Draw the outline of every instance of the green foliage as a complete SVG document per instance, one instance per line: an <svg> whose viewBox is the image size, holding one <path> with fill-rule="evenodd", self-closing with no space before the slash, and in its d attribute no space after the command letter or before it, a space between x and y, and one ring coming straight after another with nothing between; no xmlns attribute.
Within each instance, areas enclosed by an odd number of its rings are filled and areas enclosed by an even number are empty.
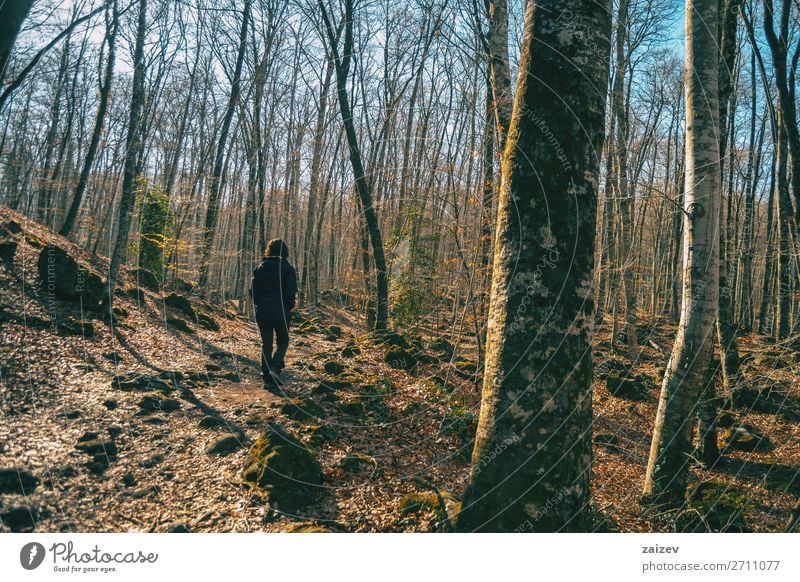
<svg viewBox="0 0 800 582"><path fill-rule="evenodd" d="M435 279L436 263L433 251L438 245L439 237L438 228L430 219L425 217L417 206L411 205L407 210L408 214L407 227L393 236L394 242L389 242L398 249L398 256L394 262L392 271L399 273L390 281L390 296L391 316L394 323L399 326L405 326L416 323L434 308L436 293Z"/></svg>
<svg viewBox="0 0 800 582"><path fill-rule="evenodd" d="M138 201L140 220L139 265L153 273L161 281L164 263L164 249L167 243L167 232L173 218L169 198L164 191L157 187L147 185L146 181L142 180L138 192Z"/></svg>

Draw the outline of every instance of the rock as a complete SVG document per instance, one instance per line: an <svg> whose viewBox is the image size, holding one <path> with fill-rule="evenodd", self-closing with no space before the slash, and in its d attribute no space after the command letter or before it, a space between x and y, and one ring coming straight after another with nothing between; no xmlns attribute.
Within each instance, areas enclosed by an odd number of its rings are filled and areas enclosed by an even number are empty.
<svg viewBox="0 0 800 582"><path fill-rule="evenodd" d="M22 232L22 228L19 222L13 219L5 222L2 226L9 234L18 234Z"/></svg>
<svg viewBox="0 0 800 582"><path fill-rule="evenodd" d="M204 313L197 313L195 320L200 327L207 330L216 332L221 330L221 328L218 322L209 315Z"/></svg>
<svg viewBox="0 0 800 582"><path fill-rule="evenodd" d="M40 479L28 471L20 468L10 467L0 468L0 494L17 494L28 495L32 493L40 483Z"/></svg>
<svg viewBox="0 0 800 582"><path fill-rule="evenodd" d="M225 433L210 441L206 448L206 453L216 455L225 455L230 454L242 448L243 444L243 435L230 433Z"/></svg>
<svg viewBox="0 0 800 582"><path fill-rule="evenodd" d="M82 436L77 439L77 442L81 443L95 440L100 437L100 433L92 431L86 431Z"/></svg>
<svg viewBox="0 0 800 582"><path fill-rule="evenodd" d="M327 327L328 335L332 336L338 339L342 336L342 329L340 326L336 325L331 325Z"/></svg>
<svg viewBox="0 0 800 582"><path fill-rule="evenodd" d="M114 410L119 407L118 406L118 400L108 399L103 401L103 405L109 410Z"/></svg>
<svg viewBox="0 0 800 582"><path fill-rule="evenodd" d="M111 424L113 425L108 426L107 430L112 439L122 434L124 430L122 426L115 424Z"/></svg>
<svg viewBox="0 0 800 582"><path fill-rule="evenodd" d="M210 429L215 428L221 426L225 424L224 420L221 417L208 415L201 419L199 423L199 427L205 429Z"/></svg>
<svg viewBox="0 0 800 582"><path fill-rule="evenodd" d="M88 338L92 338L95 334L95 330L93 322L88 320L78 320L70 318L65 322L59 325L58 328L59 332L65 335L80 336Z"/></svg>
<svg viewBox="0 0 800 582"><path fill-rule="evenodd" d="M68 409L62 411L57 414L58 417L64 418L72 420L79 418L82 414L81 410L75 409Z"/></svg>
<svg viewBox="0 0 800 582"><path fill-rule="evenodd" d="M98 438L84 441L80 440L76 443L75 448L80 451L87 454L95 455L97 454L112 458L116 457L118 453L118 449L116 443L112 440L105 440Z"/></svg>
<svg viewBox="0 0 800 582"><path fill-rule="evenodd" d="M774 450L775 446L767 437L756 428L745 424L730 428L725 434L725 442L727 447L749 452L768 452Z"/></svg>
<svg viewBox="0 0 800 582"><path fill-rule="evenodd" d="M322 473L320 465L312 450L284 428L274 422L269 422L265 431L250 449L243 472L244 480L267 492L271 503L275 504L282 512L295 513L314 501L322 485Z"/></svg>
<svg viewBox="0 0 800 582"><path fill-rule="evenodd" d="M391 346L384 356L384 361L392 368L410 371L417 365L418 360L415 355L405 348L397 346Z"/></svg>
<svg viewBox="0 0 800 582"><path fill-rule="evenodd" d="M375 334L376 343L385 347L392 347L390 346L399 347L405 349L410 349L410 344L400 333L394 332L382 332Z"/></svg>
<svg viewBox="0 0 800 582"><path fill-rule="evenodd" d="M342 373L345 368L343 364L334 360L329 360L324 363L323 368L326 373L333 375L337 375Z"/></svg>
<svg viewBox="0 0 800 582"><path fill-rule="evenodd" d="M373 468L376 466L375 459L371 456L359 453L354 453L347 455L340 460L339 467L344 473L356 473L368 468Z"/></svg>
<svg viewBox="0 0 800 582"><path fill-rule="evenodd" d="M215 372L220 371L222 370L221 366L218 365L213 363L206 363L204 366L207 371Z"/></svg>
<svg viewBox="0 0 800 582"><path fill-rule="evenodd" d="M46 245L41 252L37 264L41 282L46 292L51 292L64 299L75 303L86 309L96 310L100 307L104 294L104 286L100 275L79 265L76 260L64 250L54 245Z"/></svg>
<svg viewBox="0 0 800 582"><path fill-rule="evenodd" d="M139 463L141 467L145 469L149 469L154 467L164 461L164 454L157 454L143 460Z"/></svg>
<svg viewBox="0 0 800 582"><path fill-rule="evenodd" d="M112 386L124 391L158 391L167 394L173 391L173 387L159 377L142 374L135 372L129 372L127 373L118 375L113 378L112 382Z"/></svg>
<svg viewBox="0 0 800 582"><path fill-rule="evenodd" d="M42 249L49 245L46 241L40 237L32 233L28 232L22 232L22 236L26 243L33 247L38 249Z"/></svg>
<svg viewBox="0 0 800 582"><path fill-rule="evenodd" d="M137 286L147 289L154 292L159 292L161 287L159 279L153 272L145 268L141 267L131 271L131 275L136 281Z"/></svg>
<svg viewBox="0 0 800 582"><path fill-rule="evenodd" d="M137 481L133 473L128 472L123 475L121 480L123 484L127 487L131 487L136 485Z"/></svg>
<svg viewBox="0 0 800 582"><path fill-rule="evenodd" d="M715 532L740 532L747 531L744 514L747 503L747 495L741 491L727 484L711 481L703 481L689 488L687 492L686 506L690 511L684 513L686 522L680 525L679 531L688 532L710 531Z"/></svg>
<svg viewBox="0 0 800 582"><path fill-rule="evenodd" d="M341 400L339 407L343 413L353 416L357 416L363 414L364 408L361 397L357 396L350 396Z"/></svg>
<svg viewBox="0 0 800 582"><path fill-rule="evenodd" d="M348 342L340 352L340 355L345 358L351 358L357 355L361 354L361 350L356 343L351 341L352 342Z"/></svg>
<svg viewBox="0 0 800 582"><path fill-rule="evenodd" d="M168 423L168 419L161 415L153 414L142 417L141 421L146 424L153 425L162 425Z"/></svg>
<svg viewBox="0 0 800 582"><path fill-rule="evenodd" d="M414 514L424 512L435 512L437 519L443 519L446 514L446 511L441 502L438 495L433 492L415 492L404 495L400 500L398 504L398 512L403 515Z"/></svg>
<svg viewBox="0 0 800 582"><path fill-rule="evenodd" d="M176 384L184 379L184 375L181 371L175 370L165 370L159 374L159 378L169 382L172 384Z"/></svg>
<svg viewBox="0 0 800 582"><path fill-rule="evenodd" d="M144 291L140 288L136 287L130 287L125 290L125 294L134 299L137 303L142 304L145 300L145 295Z"/></svg>
<svg viewBox="0 0 800 582"><path fill-rule="evenodd" d="M611 394L619 398L637 401L646 400L650 397L646 380L637 375L614 372L609 372L605 377L606 387Z"/></svg>
<svg viewBox="0 0 800 582"><path fill-rule="evenodd" d="M170 293L164 300L165 305L168 307L179 311L192 320L196 320L197 313L190 300L182 295L174 293Z"/></svg>
<svg viewBox="0 0 800 582"><path fill-rule="evenodd" d="M136 403L143 411L152 412L162 411L169 412L180 409L180 404L177 400L166 397L162 392L152 392L142 396L142 398Z"/></svg>
<svg viewBox="0 0 800 582"><path fill-rule="evenodd" d="M455 372L461 377L468 380L474 379L478 373L477 364L475 361L464 358L458 358L454 360Z"/></svg>
<svg viewBox="0 0 800 582"><path fill-rule="evenodd" d="M183 332L185 333L194 334L195 332L188 324L184 319L178 318L173 317L171 318L167 318L166 321L167 326Z"/></svg>
<svg viewBox="0 0 800 582"><path fill-rule="evenodd" d="M309 433L310 437L309 440L312 445L318 446L324 443L333 441L338 436L336 431L330 424L325 424L323 425L314 425L309 428Z"/></svg>
<svg viewBox="0 0 800 582"><path fill-rule="evenodd" d="M428 344L427 349L437 354L442 359L446 359L448 360L452 358L454 353L454 346L447 340L443 338L437 338Z"/></svg>
<svg viewBox="0 0 800 582"><path fill-rule="evenodd" d="M34 509L26 505L22 505L3 510L0 514L0 521L14 533L27 533L35 530L38 517L38 512Z"/></svg>
<svg viewBox="0 0 800 582"><path fill-rule="evenodd" d="M320 418L325 416L325 410L311 399L306 397L299 397L280 402L277 406L281 413L294 420L302 421Z"/></svg>
<svg viewBox="0 0 800 582"><path fill-rule="evenodd" d="M222 375L221 377L226 380L236 383L240 383L242 380L241 376L238 373L232 372Z"/></svg>
<svg viewBox="0 0 800 582"><path fill-rule="evenodd" d="M167 533L191 533L190 529L186 524L182 523L178 523L168 526Z"/></svg>
<svg viewBox="0 0 800 582"><path fill-rule="evenodd" d="M18 244L15 240L8 239L0 240L0 260L12 265Z"/></svg>

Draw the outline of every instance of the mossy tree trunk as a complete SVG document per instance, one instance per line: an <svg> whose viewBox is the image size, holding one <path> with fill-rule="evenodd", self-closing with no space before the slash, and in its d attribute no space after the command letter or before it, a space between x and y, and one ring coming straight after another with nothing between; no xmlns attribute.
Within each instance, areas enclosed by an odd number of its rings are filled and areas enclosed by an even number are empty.
<svg viewBox="0 0 800 582"><path fill-rule="evenodd" d="M585 531L589 526L589 483L591 467L591 338L593 307L592 289L598 177L602 145L610 42L610 7L608 2L543 0L528 4L516 98L502 166L482 402L470 478L456 526L462 531Z"/></svg>
<svg viewBox="0 0 800 582"><path fill-rule="evenodd" d="M685 94L686 98L686 171L684 202L684 268L681 319L672 353L665 372L652 440L646 475L644 493L653 503L678 504L683 502L692 448L692 433L699 400L699 389L704 381L712 346L712 337L719 304L719 250L720 190L718 77L719 61L717 33L718 25L718 0L686 0Z"/></svg>

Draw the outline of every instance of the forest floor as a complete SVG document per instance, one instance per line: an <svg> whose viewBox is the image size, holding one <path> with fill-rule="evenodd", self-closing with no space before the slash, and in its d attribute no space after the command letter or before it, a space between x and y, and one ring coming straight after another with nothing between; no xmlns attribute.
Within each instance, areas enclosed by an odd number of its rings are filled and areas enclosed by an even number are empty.
<svg viewBox="0 0 800 582"><path fill-rule="evenodd" d="M298 313L285 371L285 398L264 391L259 377L257 328L252 322L218 306L192 299L194 320L164 298L170 293L142 289L137 293L133 273L123 271L114 323L47 294L36 266L43 245L50 243L63 248L80 263L105 273L105 259L88 254L34 222L0 206L0 227L15 220L22 232L7 234L19 243L11 260L0 261L0 531L157 531L225 532L236 531L444 531L466 483L480 397L469 347L456 345L453 354L443 337L426 337L402 352L363 333L363 323L356 313L333 305ZM740 338L744 378L756 397L731 420L764 437L754 451L726 448L721 434L722 460L711 469L692 467L692 481L715 486L697 491L700 502L732 506L728 519L749 531L782 531L800 496L800 352L792 345L776 345L756 336ZM647 513L639 504L659 385L676 326L663 319L642 321L643 356L636 369L643 392L634 400L610 395L600 374L594 384L595 456L592 487L594 508L606 518L597 528L604 531L669 531L678 527L673 515ZM322 471L322 485L302 509L286 511L242 479L249 450L269 422L279 423L314 453ZM618 356L611 353L609 331L601 327L597 336L595 359L599 369ZM728 524L705 519L706 529L725 529ZM203 328L203 317L219 324L219 331Z"/></svg>

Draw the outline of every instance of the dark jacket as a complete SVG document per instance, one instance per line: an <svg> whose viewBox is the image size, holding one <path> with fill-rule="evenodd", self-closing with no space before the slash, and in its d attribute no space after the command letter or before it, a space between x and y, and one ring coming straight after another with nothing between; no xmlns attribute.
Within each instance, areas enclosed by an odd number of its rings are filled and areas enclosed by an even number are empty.
<svg viewBox="0 0 800 582"><path fill-rule="evenodd" d="M262 321L284 321L289 322L290 318L289 312L295 307L297 288L296 273L294 268L285 258L271 256L265 257L261 265L253 271L252 294L256 310L256 319Z"/></svg>

